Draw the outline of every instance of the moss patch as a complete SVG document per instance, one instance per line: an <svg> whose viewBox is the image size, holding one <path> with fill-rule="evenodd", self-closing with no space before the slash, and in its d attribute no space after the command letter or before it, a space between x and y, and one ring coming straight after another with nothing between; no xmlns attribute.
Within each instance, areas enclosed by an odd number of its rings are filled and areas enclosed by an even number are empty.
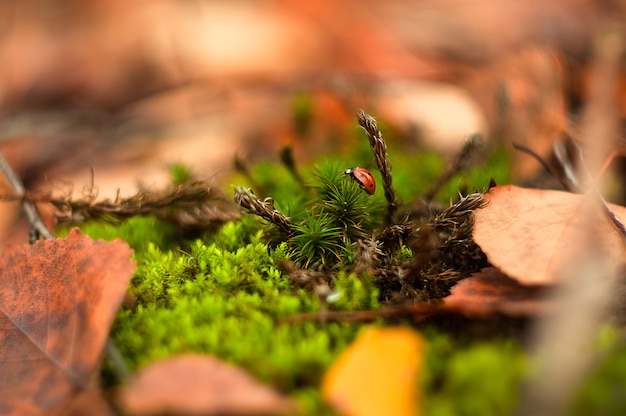
<svg viewBox="0 0 626 416"><path fill-rule="evenodd" d="M332 412L321 402L319 388L322 376L333 361L355 339L363 324L311 322L284 325L280 320L295 314L318 311L325 307L340 310L377 309L385 299L385 288L365 271L358 275L353 272L358 254L353 243L380 230L385 200L380 192L371 197L364 194L353 181L341 177L342 169L356 165L369 167L370 156L359 148L354 160L339 158L324 162L302 174L304 186L283 166L261 164L252 168L257 197L273 197L271 204L291 218L300 237L287 237L259 218L248 215L196 240L185 240L177 229L170 224L148 217L113 225L92 222L81 226L86 234L107 240L120 237L132 245L138 267L128 292L133 299L120 310L112 330L113 339L132 371L155 360L186 352L208 353L245 368L255 376L297 399L306 414L326 414ZM501 338L474 340L448 328L428 326L422 332L428 344L420 396L425 415L500 415L514 412L527 357L515 339ZM610 331L604 342L605 358L572 406L572 414L609 413L626 408L620 382L625 372L626 349ZM394 183L403 210L411 207L419 195L432 184L447 163L435 155L391 152ZM444 202L457 198L459 189L484 189L493 176L500 183L507 182L508 154L497 150L483 165L455 177L437 193L437 201ZM333 303L325 304L314 291L297 287L278 265L285 260L330 273ZM396 265L411 261L417 248L401 244L387 265ZM177 182L189 176L180 166L174 175ZM234 178L235 183L245 183L245 178Z"/></svg>

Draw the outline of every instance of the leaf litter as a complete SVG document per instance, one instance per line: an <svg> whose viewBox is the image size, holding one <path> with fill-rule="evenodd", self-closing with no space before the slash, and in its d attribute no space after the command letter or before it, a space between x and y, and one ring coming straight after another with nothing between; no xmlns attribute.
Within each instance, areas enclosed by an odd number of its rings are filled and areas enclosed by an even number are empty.
<svg viewBox="0 0 626 416"><path fill-rule="evenodd" d="M170 414L185 415L240 415L244 414L257 415L281 414L286 415L297 413L297 408L294 402L278 393L268 386L258 382L242 369L223 362L215 357L195 354L185 354L152 363L138 372L117 394L117 400L121 407L131 414L138 415Z"/></svg>
<svg viewBox="0 0 626 416"><path fill-rule="evenodd" d="M74 397L91 386L92 377L96 374L113 319L123 299L135 267L130 258L132 251L125 242L118 240L111 242L95 241L74 228L66 239L41 240L32 245L8 246L3 250L0 261L0 379L0 414L54 413L69 405Z"/></svg>
<svg viewBox="0 0 626 416"><path fill-rule="evenodd" d="M440 301L383 307L375 311L339 312L329 311L287 320L293 322L304 319L368 320L401 316L422 320L433 315L464 315L469 317L510 316L536 316L549 307L546 288L558 282L558 273L572 243L568 238L576 231L578 214L589 197L564 192L532 190L510 186L494 187L487 195L474 194L443 210L432 222L418 226L395 224L388 227L378 236L392 242L404 237L416 256L403 266L409 283L419 275L434 270L440 278L445 271L437 266L459 262L460 270L471 271L464 265L481 256L474 248L471 236L494 267L472 272L468 277L457 273L449 286L452 292ZM3 334L4 349L9 345L15 355L5 362L2 379L10 381L11 389L3 389L0 405L8 413L28 413L72 408L90 387L90 377L96 371L114 314L121 301L134 267L129 261L130 249L120 241L112 243L92 242L74 229L66 239L40 241L31 246L7 248L3 254L4 279L8 279L1 296L18 295L21 302L12 299L11 316L3 309L3 327L16 327ZM265 392L268 402L245 401L245 409L221 396L211 403L206 394L229 377L211 381L209 367L219 369L226 365L209 357L181 356L156 364L135 376L128 387L120 390L120 405L132 414L153 414L165 411L184 414L273 413L287 413L293 404L270 389L259 386L242 370L233 370L231 382L248 397L256 397L255 388ZM367 388L358 388L356 398L348 392L355 377L342 367L354 352L346 352L348 358L339 361L327 374L324 390L327 400L347 414L352 414L350 407L367 403ZM615 262L620 263L623 249L619 234L606 217L596 218L599 234L610 239L598 241L609 248ZM412 414L414 403L401 398L412 385L410 381L407 386L376 398L372 396L373 403L398 410L398 414ZM104 298L105 294L114 298L105 312L95 311L99 321L88 325L89 316L68 317L70 310L89 311L86 299ZM126 258L126 266L118 270L109 267L110 257L101 247L125 247L116 255ZM21 286L16 277L19 272L51 279L36 288ZM373 362L377 341L356 341L353 349L366 348L369 370L376 368ZM64 299L62 303L50 301L42 306L46 313L29 314L37 305L22 299ZM367 383L390 376L388 361L378 376L367 376L359 381ZM125 278L113 288L102 287L112 272ZM93 288L87 283L79 288L77 276L86 276L102 285ZM204 389L192 389L188 383L197 382L198 378L204 378ZM610 205L611 210L623 219L626 208ZM418 357L416 353L403 360L403 368ZM376 261L372 260L364 270L377 271ZM451 256L459 250L472 256L460 258ZM186 393L184 401L181 394L156 394L160 391ZM96 334L83 335L88 328L97 328ZM69 338L54 332L73 331ZM69 304L61 294L72 294ZM70 345L71 354L62 349ZM385 359L395 355L385 352ZM354 414L367 414L358 409Z"/></svg>
<svg viewBox="0 0 626 416"><path fill-rule="evenodd" d="M579 245L576 237L580 227L583 207L595 196L576 194L560 191L526 189L510 185L492 188L486 196L488 203L484 208L475 211L473 238L487 256L490 263L512 278L523 284L534 285L550 285L558 282L562 272L576 255ZM624 240L617 230L601 212L596 213L600 216L593 218L595 242L607 256L607 260L617 265L624 265ZM623 221L626 217L626 208L609 203L610 209Z"/></svg>
<svg viewBox="0 0 626 416"><path fill-rule="evenodd" d="M488 254L490 262L499 263L500 270L493 268L488 268L476 273L465 279L459 279L457 285L452 287L450 295L446 297L442 304L436 304L438 308L445 310L440 305L446 305L451 310L456 309L463 312L494 313L499 311L512 310L514 314L521 310L533 312L535 308L527 306L532 304L535 295L542 296L543 288L533 285L538 284L550 285L558 281L558 273L553 271L559 269L553 264L560 264L560 250L566 241L570 231L569 225L574 224L577 219L574 215L561 230L561 236L555 245L548 250L548 265L544 273L538 273L531 269L526 269L525 274L520 272L523 265L529 266L528 260L537 255L541 257L547 253L538 253L546 247L539 240L532 237L534 247L528 248L523 238L521 242L516 238L514 251L519 247L526 253L525 258L526 262L513 266L512 263L519 263L519 258L502 258L496 249L481 247ZM509 226L501 229L500 242L507 242L505 236L515 224L508 224ZM528 224L526 216L521 222L527 225L532 229L538 225L532 218ZM415 274L421 272L422 262L414 261ZM433 257L436 250L425 250L425 257ZM208 220L202 222L213 222L214 218L210 215ZM376 56L368 50L367 56ZM197 222L197 218L193 217L193 222ZM545 228L549 228L549 224L545 224ZM424 238L426 241L435 239ZM489 24L483 27L490 28ZM474 297L474 302L469 301ZM504 209L504 215L508 214ZM614 244L608 244L611 248Z"/></svg>

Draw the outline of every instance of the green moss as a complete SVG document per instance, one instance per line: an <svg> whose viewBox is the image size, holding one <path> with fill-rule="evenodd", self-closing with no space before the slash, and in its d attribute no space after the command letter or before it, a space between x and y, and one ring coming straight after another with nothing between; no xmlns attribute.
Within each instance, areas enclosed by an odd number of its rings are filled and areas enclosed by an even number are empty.
<svg viewBox="0 0 626 416"><path fill-rule="evenodd" d="M335 282L335 290L338 295L336 302L332 303L333 309L346 310L360 310L375 309L379 307L379 291L368 276L362 278L353 273L349 274L344 272L340 272Z"/></svg>
<svg viewBox="0 0 626 416"><path fill-rule="evenodd" d="M314 293L295 288L289 280L277 267L277 262L287 257L288 251L285 242L270 250L261 240L262 230L257 221L245 220L227 224L216 234L190 243L185 251L173 248L164 239L169 227L149 219L136 219L124 225L111 226L96 224L85 225L83 230L96 238L112 239L119 236L129 240L136 251L135 256L138 266L129 291L138 301L133 308L126 306L120 310L112 330L113 338L132 371L157 359L189 351L213 354L224 360L244 367L257 377L301 400L304 407L314 414L324 409L319 398L319 383L326 369L353 339L360 326L336 323L321 324L314 322L288 325L280 323L280 319L299 313L320 310L320 301ZM345 288L345 301L336 303L335 308L352 307L355 302L364 307L375 306L376 293L372 288L358 283L356 275L339 278L341 288ZM157 244L137 238L138 230L153 237Z"/></svg>
<svg viewBox="0 0 626 416"><path fill-rule="evenodd" d="M455 198L460 189L471 192L475 189L479 191L484 191L492 178L498 184L505 184L510 183L511 179L510 171L511 161L510 153L502 148L496 148L485 161L473 167L466 172L459 173L452 177L450 181L444 186L439 194L440 200L445 201L451 198Z"/></svg>
<svg viewBox="0 0 626 416"><path fill-rule="evenodd" d="M432 332L427 335L429 342L426 357L426 363L423 375L423 399L424 414L435 415L499 415L512 414L516 408L520 382L524 373L525 355L519 346L511 340L493 340L489 342L464 343L446 335Z"/></svg>
<svg viewBox="0 0 626 416"><path fill-rule="evenodd" d="M601 359L591 373L589 378L584 382L568 410L568 414L575 415L609 415L626 414L626 385L624 381L626 373L626 344L623 337L623 329L619 331L613 327L609 326L602 329L598 338L597 349Z"/></svg>
<svg viewBox="0 0 626 416"><path fill-rule="evenodd" d="M390 158L393 162L392 167L393 180L398 199L405 202L412 201L417 197L428 189L437 179L446 165L445 159L438 155L430 153L413 153L390 151ZM455 196L456 194L450 195Z"/></svg>
<svg viewBox="0 0 626 416"><path fill-rule="evenodd" d="M399 200L404 201L411 201L431 187L445 168L451 157L445 158L439 155L430 153L415 153L392 151L390 152L390 158L393 162L393 176L394 184ZM445 184L436 196L438 201L445 203L452 199L456 199L460 191L464 193L473 192L475 189L481 191L487 187L492 178L499 184L510 183L510 153L501 147L493 151L484 161L473 166L467 170L456 174Z"/></svg>
<svg viewBox="0 0 626 416"><path fill-rule="evenodd" d="M126 242L134 249L136 253L143 253L148 247L152 245L163 248L172 248L177 247L176 237L177 233L176 228L171 224L159 220L153 217L136 217L124 222L116 223L110 223L90 221L81 225L80 230L96 239L102 239L106 241L110 241L116 238L120 238ZM70 232L71 226L57 231L56 233L58 237L64 237Z"/></svg>
<svg viewBox="0 0 626 416"><path fill-rule="evenodd" d="M186 166L180 163L174 163L168 166L172 180L173 184L179 185L187 182L192 179L193 175L190 169Z"/></svg>
<svg viewBox="0 0 626 416"><path fill-rule="evenodd" d="M132 371L156 360L184 352L206 353L243 367L259 378L296 398L307 414L325 414L331 411L321 403L319 388L322 376L334 360L353 341L362 324L308 322L286 325L280 321L295 314L319 311L323 305L314 292L297 288L277 266L280 260L288 258L306 265L318 262L333 262L333 302L325 306L333 310L363 310L379 308L379 290L368 276L351 273L349 267L354 255L351 243L380 229L385 200L381 191L370 197L362 192L354 181L341 176L343 169L360 165L371 170L380 184L380 176L372 167L371 153L365 140L350 156L337 156L317 164L318 169L301 168L306 186L302 186L283 166L267 163L254 166L251 173L262 189L255 189L256 195L271 196L277 208L291 218L303 237L284 238L260 219L251 215L225 225L217 232L192 241L179 241L175 226L150 218L138 218L116 225L89 223L82 226L83 230L94 237L109 240L120 236L134 248L137 269L128 292L136 298L136 305L125 305L119 312L112 331L113 339ZM423 380L422 403L426 414L510 414L515 408L519 382L522 377L525 357L520 347L511 340L461 342L452 335L437 329L424 333L428 344ZM392 151L394 188L400 200L409 203L433 184L447 162L437 155ZM499 183L507 180L508 155L497 151L485 164L454 178L437 195L442 202L457 196L459 188L484 188L494 176ZM402 262L411 258L411 250L403 245L395 256ZM181 180L191 174L177 166L172 175ZM613 397L601 389L603 396L589 399L590 403ZM309 110L302 101L303 127ZM620 370L609 370L609 379L625 372ZM245 178L235 178L233 183L245 183Z"/></svg>

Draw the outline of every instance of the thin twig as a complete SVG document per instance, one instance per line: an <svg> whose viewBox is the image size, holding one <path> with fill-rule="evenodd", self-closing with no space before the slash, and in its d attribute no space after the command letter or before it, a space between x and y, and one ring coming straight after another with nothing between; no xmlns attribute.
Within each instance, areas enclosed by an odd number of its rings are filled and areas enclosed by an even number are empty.
<svg viewBox="0 0 626 416"><path fill-rule="evenodd" d="M517 143L513 143L513 147L518 150L531 156L538 162L554 177L558 180L567 191L572 192L576 192L577 190L575 186L565 177L559 172L550 164L544 160L541 156L531 149L521 144Z"/></svg>
<svg viewBox="0 0 626 416"><path fill-rule="evenodd" d="M576 151L576 154L579 160L580 168L584 173L589 183L589 190L594 193L595 197L600 203L603 211L610 221L620 234L625 241L626 239L626 228L619 218L617 216L611 209L603 196L594 180L582 155L582 151L574 141L573 145Z"/></svg>
<svg viewBox="0 0 626 416"><path fill-rule="evenodd" d="M380 318L387 318L410 317L417 320L422 319L435 314L447 312L446 308L443 303L419 303L415 304L383 307L375 310L347 311L342 311L324 310L317 312L304 313L293 315L281 320L280 323L289 324L313 321L368 322Z"/></svg>
<svg viewBox="0 0 626 416"><path fill-rule="evenodd" d="M89 187L89 193L82 198L73 200L68 197L54 198L28 195L28 199L51 203L56 210L55 214L60 221L72 220L74 222L79 222L91 219L119 221L138 216L153 215L159 218L171 218L172 211L179 212L185 212L191 215L212 208L218 209L217 203L221 202L225 209L226 213L230 213L223 196L215 192L210 183L204 180L190 180L190 181L161 190L142 189L134 195L124 198L118 195L114 200L106 199L96 202L96 194L93 187ZM215 202L216 206L207 205L211 201Z"/></svg>
<svg viewBox="0 0 626 416"><path fill-rule="evenodd" d="M40 218L34 205L31 201L23 198L25 191L21 180L11 167L0 151L0 169L3 172L15 194L21 198L22 206L27 216L32 228L36 230L41 236L47 239L55 239L54 235L47 228Z"/></svg>
<svg viewBox="0 0 626 416"><path fill-rule="evenodd" d="M122 382L130 377L131 374L124 360L122 355L111 338L109 337L107 340L105 348L106 356L110 361L113 367L114 372L120 382Z"/></svg>
<svg viewBox="0 0 626 416"><path fill-rule="evenodd" d="M295 180L304 188L306 188L304 181L297 169L295 159L293 153L293 147L289 144L283 147L280 152L280 159L283 164L288 170Z"/></svg>
<svg viewBox="0 0 626 416"><path fill-rule="evenodd" d="M478 134L472 136L466 141L461 150L453 161L439 177L435 183L424 193L421 199L426 202L430 202L440 190L444 184L450 180L455 174L465 169L472 153L481 146L481 136Z"/></svg>
<svg viewBox="0 0 626 416"><path fill-rule="evenodd" d="M387 147L385 142L374 118L367 114L364 110L360 110L357 115L358 123L365 131L370 142L370 146L374 154L377 168L381 174L383 181L384 192L387 203L387 210L385 218L385 225L389 225L393 224L395 215L397 208L397 202L392 183L391 167L387 151Z"/></svg>
<svg viewBox="0 0 626 416"><path fill-rule="evenodd" d="M571 184L574 189L579 189L581 185L576 172L576 168L573 164L572 158L569 154L568 150L570 150L576 145L573 138L569 135L567 135L564 141L559 141L553 145L552 152L561 169L562 173L567 181Z"/></svg>

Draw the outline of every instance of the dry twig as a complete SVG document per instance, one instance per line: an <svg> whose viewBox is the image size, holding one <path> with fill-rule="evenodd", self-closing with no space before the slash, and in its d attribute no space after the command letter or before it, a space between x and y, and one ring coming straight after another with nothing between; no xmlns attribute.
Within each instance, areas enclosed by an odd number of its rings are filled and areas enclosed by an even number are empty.
<svg viewBox="0 0 626 416"><path fill-rule="evenodd" d="M475 134L466 141L461 150L456 157L439 177L435 183L424 193L421 199L424 201L428 202L432 201L443 185L451 179L455 174L460 172L468 166L470 158L481 145L482 138L480 134Z"/></svg>
<svg viewBox="0 0 626 416"><path fill-rule="evenodd" d="M275 209L274 210L273 201L270 197L263 200L258 199L250 189L240 186L235 187L234 199L237 204L251 213L259 216L269 221L273 224L286 235L291 235L293 231L291 220L287 217Z"/></svg>
<svg viewBox="0 0 626 416"><path fill-rule="evenodd" d="M41 220L33 203L29 200L25 198L25 190L21 181L17 175L13 170L2 154L0 152L0 167L10 185L15 193L15 198L21 200L23 208L28 218L32 228L41 236L47 239L55 239L54 235L52 234Z"/></svg>
<svg viewBox="0 0 626 416"><path fill-rule="evenodd" d="M164 220L174 222L185 228L211 228L222 224L227 221L238 218L233 205L221 195L213 190L209 182L202 180L192 180L179 185L172 186L163 190L140 189L136 194L129 197L123 198L119 195L113 200L105 199L101 201L96 201L97 195L95 188L91 187L85 192L82 198L72 199L70 194L55 197L48 194L39 194L25 193L24 199L34 202L51 204L54 209L54 214L60 222L82 223L89 219L109 221L120 221L139 216L151 215Z"/></svg>
<svg viewBox="0 0 626 416"><path fill-rule="evenodd" d="M393 224L395 215L397 208L397 202L392 182L391 166L388 157L386 144L378 127L375 119L361 109L357 115L359 124L366 132L373 152L375 157L376 165L382 176L385 197L387 201L387 210L385 218L385 223L387 226Z"/></svg>

